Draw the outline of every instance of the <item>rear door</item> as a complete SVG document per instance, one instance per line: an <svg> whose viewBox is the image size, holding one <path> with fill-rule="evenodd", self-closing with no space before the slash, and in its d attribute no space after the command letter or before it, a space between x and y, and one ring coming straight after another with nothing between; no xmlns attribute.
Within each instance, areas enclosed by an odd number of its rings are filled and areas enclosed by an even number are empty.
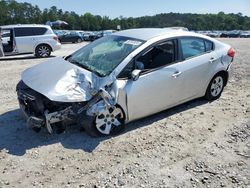
<svg viewBox="0 0 250 188"><path fill-rule="evenodd" d="M72 37L69 33L64 35L62 37L62 42L72 42Z"/></svg>
<svg viewBox="0 0 250 188"><path fill-rule="evenodd" d="M179 77L182 83L182 94L183 100L186 100L197 97L201 97L205 93L207 80L211 77L210 73L213 66L219 59L218 55L213 51L214 46L212 42L205 39L200 38L196 37L185 37L179 39L179 45L181 54L182 52L182 56L183 62L176 64L176 68L181 74Z"/></svg>
<svg viewBox="0 0 250 188"><path fill-rule="evenodd" d="M71 32L70 35L70 42L76 42L78 38L80 38L78 34L79 33Z"/></svg>

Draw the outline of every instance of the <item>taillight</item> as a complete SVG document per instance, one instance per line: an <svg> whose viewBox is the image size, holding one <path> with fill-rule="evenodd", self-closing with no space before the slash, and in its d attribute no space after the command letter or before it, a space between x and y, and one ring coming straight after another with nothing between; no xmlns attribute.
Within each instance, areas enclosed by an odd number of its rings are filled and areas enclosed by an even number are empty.
<svg viewBox="0 0 250 188"><path fill-rule="evenodd" d="M231 47L228 51L227 55L233 58L234 58L235 54L235 50L232 48Z"/></svg>
<svg viewBox="0 0 250 188"><path fill-rule="evenodd" d="M53 39L57 41L59 41L58 37L56 36L54 36Z"/></svg>

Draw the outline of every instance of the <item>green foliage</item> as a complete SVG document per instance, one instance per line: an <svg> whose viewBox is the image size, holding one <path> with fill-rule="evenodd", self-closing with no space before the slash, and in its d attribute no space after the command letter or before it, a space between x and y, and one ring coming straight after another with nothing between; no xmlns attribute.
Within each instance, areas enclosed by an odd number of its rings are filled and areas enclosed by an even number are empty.
<svg viewBox="0 0 250 188"><path fill-rule="evenodd" d="M154 16L146 16L135 18L130 17L128 18L122 17L111 19L106 16L93 15L90 13L84 13L83 15L79 15L74 12L64 11L54 6L48 9L40 10L38 6L34 6L28 3L19 3L14 0L0 0L0 25L17 24L29 24L27 23L35 24L44 24L48 21L62 20L69 23L69 27L65 29L86 30L95 30L116 29L118 24L123 29L143 27L164 27L179 26L186 27L191 30L230 30L237 29L250 30L250 17L244 16L240 13L236 14L227 14L220 12L217 14L193 14L187 13L183 14L177 13L170 13L158 14ZM58 29L63 29L59 27Z"/></svg>

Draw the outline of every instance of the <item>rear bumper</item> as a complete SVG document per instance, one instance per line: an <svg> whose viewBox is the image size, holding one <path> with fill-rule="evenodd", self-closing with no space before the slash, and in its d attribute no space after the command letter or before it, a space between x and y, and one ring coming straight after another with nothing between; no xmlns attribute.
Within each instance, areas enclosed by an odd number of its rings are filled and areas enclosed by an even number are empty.
<svg viewBox="0 0 250 188"><path fill-rule="evenodd" d="M55 51L61 49L61 43L57 42L53 47L53 51Z"/></svg>
<svg viewBox="0 0 250 188"><path fill-rule="evenodd" d="M231 62L227 69L228 75L228 81L231 80L233 72L232 65L232 64Z"/></svg>

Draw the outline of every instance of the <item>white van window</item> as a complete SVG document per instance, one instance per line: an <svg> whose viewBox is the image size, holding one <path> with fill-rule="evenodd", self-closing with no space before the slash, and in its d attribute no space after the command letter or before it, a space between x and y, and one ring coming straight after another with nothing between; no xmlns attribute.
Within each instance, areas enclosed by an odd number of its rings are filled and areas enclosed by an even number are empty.
<svg viewBox="0 0 250 188"><path fill-rule="evenodd" d="M21 28L22 27L18 28L15 28L15 36L18 37L31 36L44 35L46 33L47 29L48 28L40 27L27 27Z"/></svg>

